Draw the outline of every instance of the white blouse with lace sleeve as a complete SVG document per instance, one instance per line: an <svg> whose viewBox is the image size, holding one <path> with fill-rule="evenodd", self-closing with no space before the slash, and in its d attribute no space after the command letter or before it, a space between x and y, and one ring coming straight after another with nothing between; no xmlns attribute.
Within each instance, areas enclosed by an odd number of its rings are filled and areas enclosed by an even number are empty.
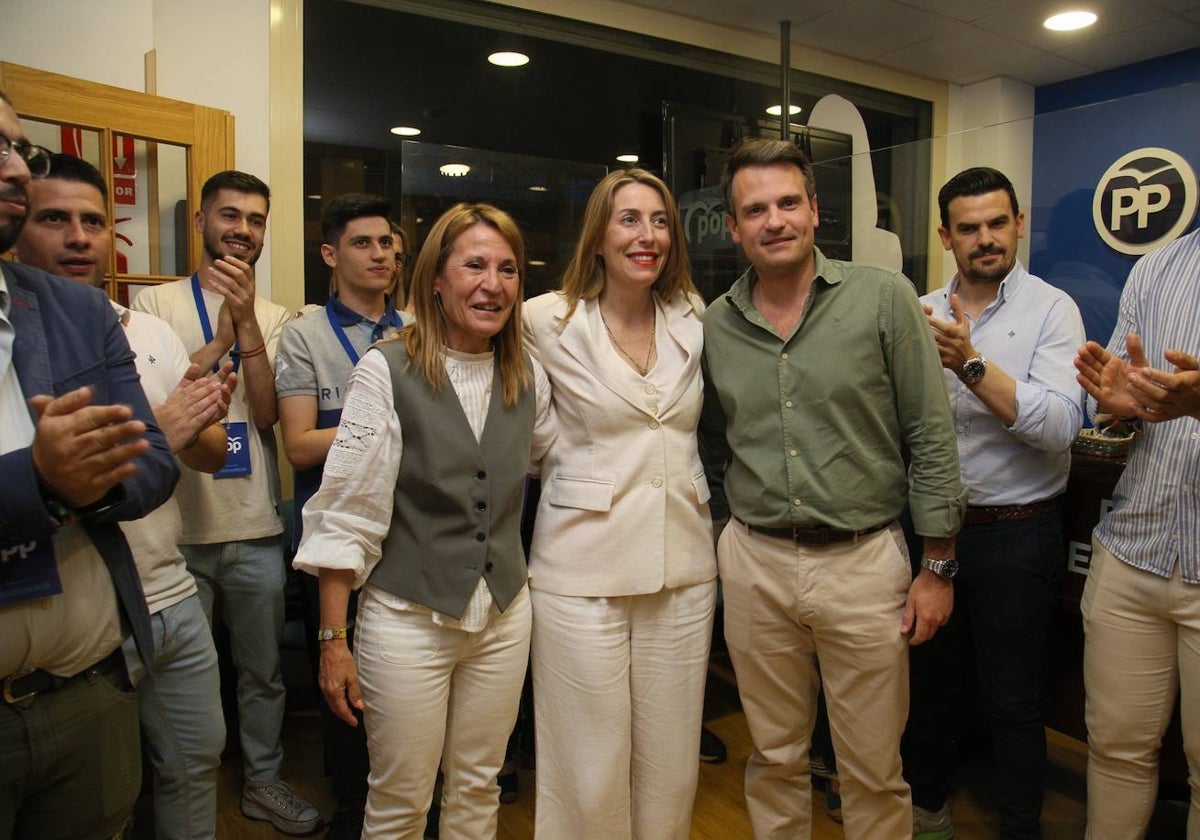
<svg viewBox="0 0 1200 840"><path fill-rule="evenodd" d="M389 367L381 352L367 352L354 370L335 440L327 457L320 488L304 507L304 535L293 564L295 568L317 575L322 568L353 570L355 588L362 586L380 559L382 542L390 526L394 490L402 455L402 430L395 412ZM477 440L481 437L492 395L494 354L467 354L447 350L445 358L447 377L454 388ZM541 460L557 432L548 379L541 367L534 361L536 415L531 464ZM435 623L475 632L485 627L493 600L482 577L461 621L393 596L387 598L397 608L432 612Z"/></svg>

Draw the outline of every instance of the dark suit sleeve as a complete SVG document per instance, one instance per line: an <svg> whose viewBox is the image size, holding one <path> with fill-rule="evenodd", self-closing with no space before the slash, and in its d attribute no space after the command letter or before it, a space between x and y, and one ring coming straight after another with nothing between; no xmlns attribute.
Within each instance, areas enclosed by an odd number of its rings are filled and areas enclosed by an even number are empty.
<svg viewBox="0 0 1200 840"><path fill-rule="evenodd" d="M170 498L179 475L178 467L163 434L157 424L141 386L134 359L123 330L110 304L102 295L93 295L77 323L50 324L51 331L95 329L100 348L91 356L101 355L100 364L104 371L92 384L95 404L126 404L132 408L134 418L145 421L151 449L137 460L138 473L110 491L102 502L103 511L86 521L97 524L140 518ZM0 456L0 546L16 545L47 537L55 531L56 524L46 506L33 464L30 446Z"/></svg>
<svg viewBox="0 0 1200 840"><path fill-rule="evenodd" d="M164 435L158 425L141 385L135 364L135 357L127 341L124 330L106 299L100 313L104 330L104 358L108 371L109 393L105 403L131 406L134 419L142 420L148 428L144 436L151 444L151 449L136 460L138 472L111 491L104 501L106 506L101 514L85 519L90 523L116 522L141 518L164 503L172 494L179 475L179 468Z"/></svg>

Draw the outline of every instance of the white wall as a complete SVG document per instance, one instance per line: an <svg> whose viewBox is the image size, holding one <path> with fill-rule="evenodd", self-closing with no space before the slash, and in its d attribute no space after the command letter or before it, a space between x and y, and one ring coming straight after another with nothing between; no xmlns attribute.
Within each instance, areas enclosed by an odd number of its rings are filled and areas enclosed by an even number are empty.
<svg viewBox="0 0 1200 840"><path fill-rule="evenodd" d="M950 122L945 142L946 171L942 184L956 173L973 166L989 166L1004 172L1013 183L1022 212L1026 212L1026 229L1030 225L1029 213L1032 197L1032 169L1035 96L1032 86L1006 78L998 77L967 86L951 85L949 101ZM948 280L956 270L952 254L943 251L943 277ZM1029 241L1021 240L1018 251L1020 259L1028 266Z"/></svg>
<svg viewBox="0 0 1200 840"><path fill-rule="evenodd" d="M235 119L237 166L267 180L270 172L269 83L270 3L265 0L204 0L190 3L179 0L98 0L89 4L73 0L38 0L34 2L7 2L0 18L0 57L5 61L139 91L145 91L145 53L154 49L157 61L157 94L229 111ZM269 244L258 265L260 294L271 295L271 261ZM271 185L301 190L299 172L291 185Z"/></svg>

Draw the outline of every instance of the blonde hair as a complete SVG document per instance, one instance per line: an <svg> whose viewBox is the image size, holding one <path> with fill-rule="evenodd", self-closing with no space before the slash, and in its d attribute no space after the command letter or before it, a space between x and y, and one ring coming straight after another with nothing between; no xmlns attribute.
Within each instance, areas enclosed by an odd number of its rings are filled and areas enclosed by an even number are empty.
<svg viewBox="0 0 1200 840"><path fill-rule="evenodd" d="M561 292L568 302L564 323L571 318L579 301L597 298L604 288L606 267L600 253L613 209L614 197L618 190L629 184L644 184L658 192L665 206L671 243L662 271L652 287L664 301L679 295L686 297L698 293L693 281L690 263L686 250L686 236L676 203L664 182L649 171L635 167L610 172L595 187L586 206L580 235L572 258L562 278Z"/></svg>
<svg viewBox="0 0 1200 840"><path fill-rule="evenodd" d="M448 210L437 220L423 244L413 266L409 282L409 298L415 314L415 323L401 331L398 338L406 341L409 364L417 366L435 391L442 387L445 377L443 355L447 340L445 315L435 296L435 281L442 271L458 237L475 224L483 224L497 231L514 252L519 272L518 286L510 318L492 340L502 380L504 406L511 407L517 402L522 388L531 384L531 373L522 347L521 306L524 290L524 242L516 222L506 213L491 205L480 203L459 203Z"/></svg>

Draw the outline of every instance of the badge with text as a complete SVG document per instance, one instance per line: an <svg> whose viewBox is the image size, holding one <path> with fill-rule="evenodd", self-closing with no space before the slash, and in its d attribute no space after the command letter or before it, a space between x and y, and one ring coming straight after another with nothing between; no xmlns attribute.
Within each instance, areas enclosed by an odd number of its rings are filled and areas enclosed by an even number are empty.
<svg viewBox="0 0 1200 840"><path fill-rule="evenodd" d="M248 476L251 472L248 431L248 422L231 422L226 425L227 437L227 455L225 464L220 471L214 474L214 478L219 479Z"/></svg>
<svg viewBox="0 0 1200 840"><path fill-rule="evenodd" d="M41 540L0 548L0 607L60 594L62 590L51 539L47 537Z"/></svg>

